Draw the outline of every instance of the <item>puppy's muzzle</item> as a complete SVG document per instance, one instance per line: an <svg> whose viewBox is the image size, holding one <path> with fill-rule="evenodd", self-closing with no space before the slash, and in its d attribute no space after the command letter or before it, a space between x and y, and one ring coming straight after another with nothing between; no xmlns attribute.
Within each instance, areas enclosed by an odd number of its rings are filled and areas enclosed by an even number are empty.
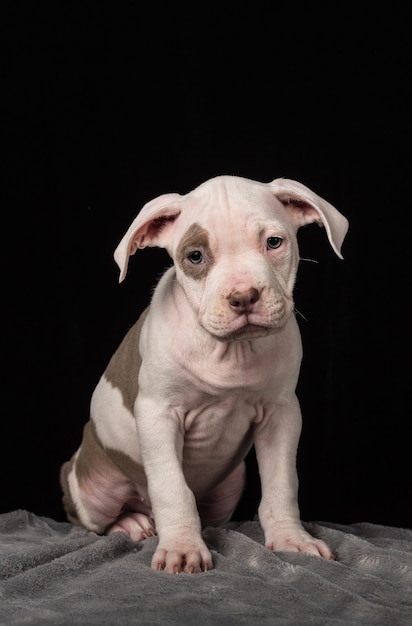
<svg viewBox="0 0 412 626"><path fill-rule="evenodd" d="M232 310L240 314L247 312L251 312L253 309L255 304L259 301L260 297L260 293L257 289L253 287L243 291L237 291L233 292L227 296L228 303Z"/></svg>

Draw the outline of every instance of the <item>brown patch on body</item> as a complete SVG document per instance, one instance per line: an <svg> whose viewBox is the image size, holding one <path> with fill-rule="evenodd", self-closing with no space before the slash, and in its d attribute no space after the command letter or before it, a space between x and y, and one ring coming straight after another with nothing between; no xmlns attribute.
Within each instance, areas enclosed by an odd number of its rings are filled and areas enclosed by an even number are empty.
<svg viewBox="0 0 412 626"><path fill-rule="evenodd" d="M210 246L208 232L198 224L194 222L188 229L184 235L177 249L176 261L182 269L185 274L190 277L196 279L200 279L206 276L214 262L214 258ZM197 263L190 260L189 256L195 252L200 252L202 257L201 261Z"/></svg>
<svg viewBox="0 0 412 626"><path fill-rule="evenodd" d="M71 495L68 481L68 477L74 466L77 478L80 486L94 483L92 473L115 477L117 475L121 479L127 478L135 485L145 487L147 482L143 468L127 455L119 451L103 446L97 434L93 421L89 420L84 427L82 443L79 449L77 459L74 454L70 461L63 464L60 473L60 482L63 492L63 505L70 523L81 525L76 507ZM141 357L139 351L139 339L142 327L150 308L147 307L136 322L130 329L109 362L104 375L112 385L120 390L124 405L133 417L134 405L138 391L138 376L141 364Z"/></svg>
<svg viewBox="0 0 412 626"><path fill-rule="evenodd" d="M98 439L94 425L90 419L85 425L83 429L83 435L81 447L79 448L77 458L74 454L71 460L63 464L60 474L60 480L63 491L63 504L69 521L74 524L81 525L78 515L76 506L72 498L69 485L68 478L74 466L77 479L80 486L86 484L90 479L92 482L92 472L100 471L109 465L111 470L115 469L114 464L110 459Z"/></svg>
<svg viewBox="0 0 412 626"><path fill-rule="evenodd" d="M60 471L60 482L63 492L63 506L67 516L68 520L72 523L78 525L82 525L77 515L77 511L70 492L68 481L68 476L72 469L74 461L74 456L71 460L63 464Z"/></svg>
<svg viewBox="0 0 412 626"><path fill-rule="evenodd" d="M139 340L142 327L149 310L148 306L143 312L135 324L131 327L118 348L111 358L104 374L105 378L115 387L119 389L122 395L124 405L133 415L134 411L134 405L138 391L138 376L141 365L141 358L139 350Z"/></svg>
<svg viewBox="0 0 412 626"><path fill-rule="evenodd" d="M143 467L134 461L127 455L119 451L103 446L97 434L94 422L90 420L84 425L82 443L77 456L73 456L71 460L63 464L60 474L60 481L63 491L63 505L69 521L77 525L83 525L79 519L76 506L72 498L68 481L68 476L72 470L74 464L79 487L89 491L96 475L109 477L108 487L116 490L116 480L124 481L125 476L136 489L136 495L139 487L147 488L147 482ZM104 532L105 528L100 531Z"/></svg>

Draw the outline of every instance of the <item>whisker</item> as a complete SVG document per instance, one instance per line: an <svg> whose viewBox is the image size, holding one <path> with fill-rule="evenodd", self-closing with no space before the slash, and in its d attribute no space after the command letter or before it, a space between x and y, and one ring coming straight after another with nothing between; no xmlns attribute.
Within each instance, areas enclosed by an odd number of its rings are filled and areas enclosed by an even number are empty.
<svg viewBox="0 0 412 626"><path fill-rule="evenodd" d="M294 313L298 315L304 319L305 321L309 321L308 320L295 306L294 311Z"/></svg>

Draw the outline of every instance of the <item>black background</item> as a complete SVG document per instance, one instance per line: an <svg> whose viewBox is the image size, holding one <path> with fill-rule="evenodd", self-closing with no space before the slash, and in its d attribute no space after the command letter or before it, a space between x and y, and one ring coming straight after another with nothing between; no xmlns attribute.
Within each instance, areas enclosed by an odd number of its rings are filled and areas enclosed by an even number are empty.
<svg viewBox="0 0 412 626"><path fill-rule="evenodd" d="M79 444L92 392L117 344L149 300L152 287L169 261L163 250L144 250L133 258L127 278L120 286L113 252L135 214L149 199L166 192L186 193L206 179L219 174L235 174L267 182L281 175L299 180L335 205L351 222L343 248L344 262L335 257L323 231L312 225L299 233L302 256L319 261L300 265L295 294L305 351L298 391L305 419L298 458L302 519L347 523L361 521L411 527L410 279L411 139L411 62L409 20L405 5L385 7L376 3L342 8L337 4L252 3L231 8L196 3L179 12L174 3L124 14L121 8L51 5L46 9L17 3L3 5L2 122L5 158L2 213L3 265L3 406L1 422L1 513L21 508L64 521L57 473ZM259 493L253 457L249 458L250 485L237 516L252 516Z"/></svg>

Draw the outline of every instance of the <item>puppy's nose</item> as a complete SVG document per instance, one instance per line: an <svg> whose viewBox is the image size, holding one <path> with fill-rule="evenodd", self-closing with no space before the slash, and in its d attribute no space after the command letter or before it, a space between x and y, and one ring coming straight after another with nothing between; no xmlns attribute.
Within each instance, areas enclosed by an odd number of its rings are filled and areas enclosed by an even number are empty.
<svg viewBox="0 0 412 626"><path fill-rule="evenodd" d="M260 295L259 291L255 288L250 288L244 291L236 291L228 295L228 301L230 306L240 312L247 311L252 309L254 304L260 299Z"/></svg>

